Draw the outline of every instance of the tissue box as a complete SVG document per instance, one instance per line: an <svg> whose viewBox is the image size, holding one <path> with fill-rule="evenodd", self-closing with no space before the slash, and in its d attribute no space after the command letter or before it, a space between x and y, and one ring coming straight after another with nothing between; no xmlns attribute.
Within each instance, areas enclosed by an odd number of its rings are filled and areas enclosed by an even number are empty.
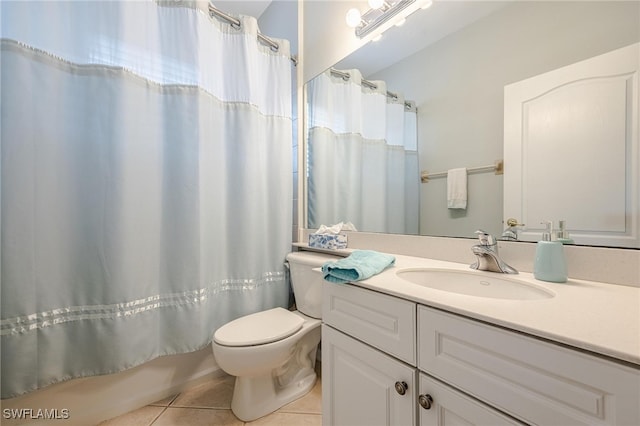
<svg viewBox="0 0 640 426"><path fill-rule="evenodd" d="M309 247L327 249L335 250L336 249L343 249L347 247L347 234L309 234Z"/></svg>

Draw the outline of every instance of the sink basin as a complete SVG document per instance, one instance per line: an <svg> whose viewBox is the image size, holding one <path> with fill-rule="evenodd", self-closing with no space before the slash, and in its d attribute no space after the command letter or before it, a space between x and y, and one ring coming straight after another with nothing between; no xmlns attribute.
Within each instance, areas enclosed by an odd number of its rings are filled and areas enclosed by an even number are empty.
<svg viewBox="0 0 640 426"><path fill-rule="evenodd" d="M545 299L555 297L554 293L542 287L519 280L492 273L472 271L426 268L400 269L396 274L399 278L421 286L428 287L436 290L478 297L514 300L526 300Z"/></svg>

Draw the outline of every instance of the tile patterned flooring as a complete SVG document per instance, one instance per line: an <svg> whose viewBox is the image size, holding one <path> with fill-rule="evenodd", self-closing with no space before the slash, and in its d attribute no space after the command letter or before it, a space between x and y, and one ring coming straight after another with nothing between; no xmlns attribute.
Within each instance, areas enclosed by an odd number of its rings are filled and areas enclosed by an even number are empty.
<svg viewBox="0 0 640 426"><path fill-rule="evenodd" d="M321 426L321 380L319 376L315 387L305 396L288 404L277 411L271 414L251 422L244 422L236 418L230 408L231 399L235 378L231 376L224 376L188 390L184 392L106 421L102 422L98 426L167 426L178 425L182 426L221 425L241 426L246 425L265 426L269 425L288 426Z"/></svg>

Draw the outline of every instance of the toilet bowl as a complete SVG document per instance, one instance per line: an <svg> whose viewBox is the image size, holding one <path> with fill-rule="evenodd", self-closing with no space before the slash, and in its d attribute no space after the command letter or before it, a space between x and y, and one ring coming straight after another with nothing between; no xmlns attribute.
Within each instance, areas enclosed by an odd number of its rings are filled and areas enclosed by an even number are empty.
<svg viewBox="0 0 640 426"><path fill-rule="evenodd" d="M241 317L222 326L213 334L212 347L216 361L222 370L236 377L231 406L233 412L241 421L251 421L268 414L309 392L315 384L317 377L315 372L316 354L321 335L322 274L312 270L337 257L309 252L295 252L287 255L292 285L298 311L291 311L281 308L275 308Z"/></svg>

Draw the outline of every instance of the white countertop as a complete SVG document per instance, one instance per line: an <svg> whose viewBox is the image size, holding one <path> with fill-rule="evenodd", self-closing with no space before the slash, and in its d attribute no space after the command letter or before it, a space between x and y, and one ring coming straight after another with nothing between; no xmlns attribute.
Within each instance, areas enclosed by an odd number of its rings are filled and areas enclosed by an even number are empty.
<svg viewBox="0 0 640 426"><path fill-rule="evenodd" d="M433 289L409 282L395 275L399 270L407 268L441 268L470 271L470 265L394 254L396 258L395 265L368 279L356 282L355 285L441 309L582 349L640 365L640 288L581 280L570 279L565 283L553 283L536 280L531 273L522 272L516 275L505 275L504 277L524 281L552 292L555 296L551 298L532 300L509 300L471 296ZM497 273L473 271L495 277Z"/></svg>

